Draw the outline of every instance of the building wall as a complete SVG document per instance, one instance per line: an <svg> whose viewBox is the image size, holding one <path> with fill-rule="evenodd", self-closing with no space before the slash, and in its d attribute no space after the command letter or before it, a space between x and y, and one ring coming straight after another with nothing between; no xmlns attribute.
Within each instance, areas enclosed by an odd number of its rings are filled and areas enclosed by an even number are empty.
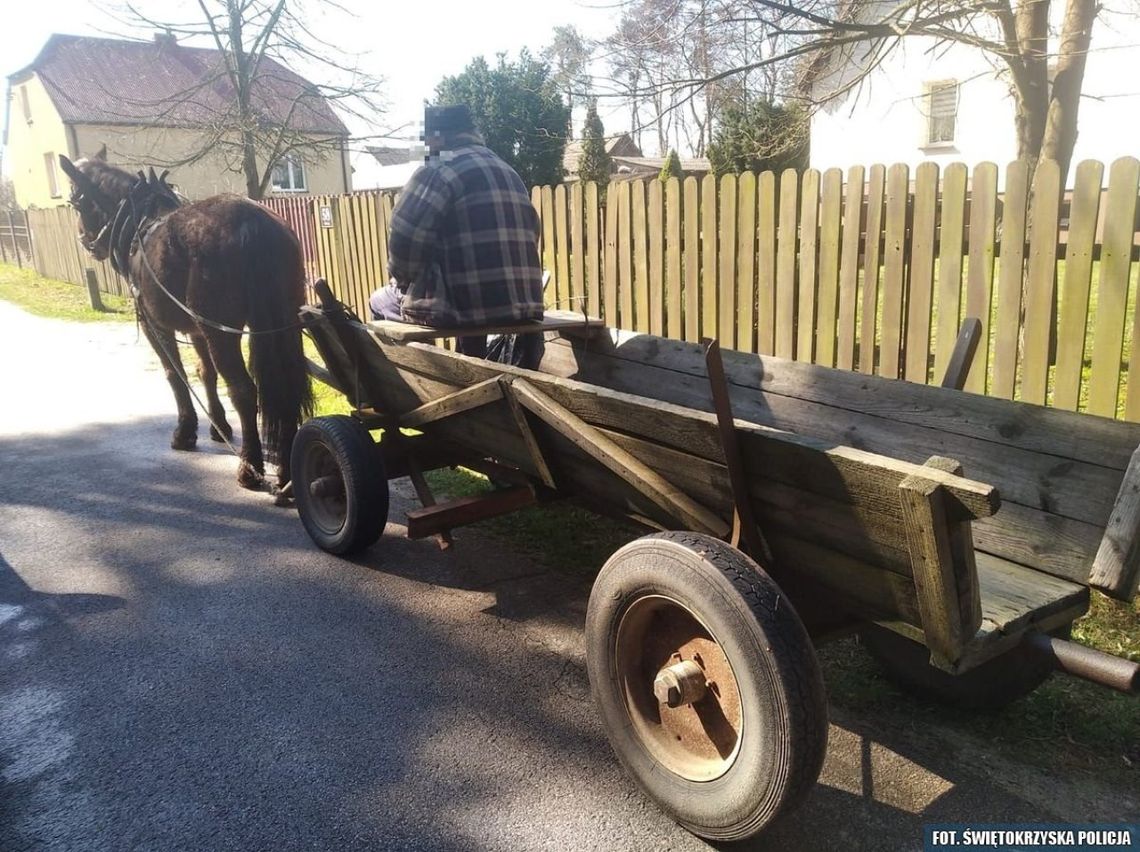
<svg viewBox="0 0 1140 852"><path fill-rule="evenodd" d="M986 53L961 45L933 50L933 39L904 39L892 57L849 93L817 111L811 126L811 166L820 169L858 165L908 163L912 169L922 162L964 162L971 167L982 161L996 162L1002 168L1016 157L1013 104L1004 74ZM1079 113L1079 135L1072 163L1094 158L1108 163L1124 155L1140 155L1140 88L1136 84L1136 68L1140 67L1140 45L1099 22L1094 31ZM955 142L951 145L924 146L927 117L924 84L955 78L960 86ZM845 82L841 72L822 78L819 85L834 86ZM1070 170L1070 186L1076 170Z"/></svg>
<svg viewBox="0 0 1140 852"><path fill-rule="evenodd" d="M6 158L6 170L13 183L18 204L22 207L52 207L66 202L70 191L67 179L58 166L57 154L69 154L67 131L40 80L33 75L23 82L11 84L9 92L8 147ZM53 193L48 173L48 161L54 173L56 189ZM23 95L26 90L29 118L25 117ZM45 154L50 154L46 161Z"/></svg>
<svg viewBox="0 0 1140 852"><path fill-rule="evenodd" d="M196 131L177 128L151 128L91 125L75 125L80 156L89 156L105 144L109 162L132 171L165 161L170 162L186 156L195 150L201 137ZM192 201L225 192L245 193L245 177L229 163L221 152L209 154L197 162L171 168L170 180ZM315 154L305 155L306 192L315 194L351 192L351 182L345 154L330 152L319 157ZM297 193L273 191L273 195L289 196Z"/></svg>

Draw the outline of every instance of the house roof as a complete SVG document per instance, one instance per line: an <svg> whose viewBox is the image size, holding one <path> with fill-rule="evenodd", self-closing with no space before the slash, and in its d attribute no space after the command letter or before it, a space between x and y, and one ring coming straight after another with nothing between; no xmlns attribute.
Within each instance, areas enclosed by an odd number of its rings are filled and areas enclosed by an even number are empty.
<svg viewBox="0 0 1140 852"><path fill-rule="evenodd" d="M64 123L197 127L211 124L228 112L235 98L234 89L224 71L224 56L216 49L188 47L177 43L173 36L158 36L151 42L121 40L53 34L30 66L8 77L15 84L34 73L40 77ZM312 84L266 55L253 85L252 100L255 109L271 123L287 123L293 130L348 136L347 128Z"/></svg>
<svg viewBox="0 0 1140 852"><path fill-rule="evenodd" d="M367 152L382 166L390 166L399 165L415 161L422 162L422 154L417 157L409 144L401 147L371 146L366 147Z"/></svg>
<svg viewBox="0 0 1140 852"><path fill-rule="evenodd" d="M613 156L620 155L641 156L641 151L632 138L629 133L622 133L605 139L606 152ZM577 174L579 163L583 150L583 140L574 140L567 143L564 150L563 167L566 172L571 175Z"/></svg>
<svg viewBox="0 0 1140 852"><path fill-rule="evenodd" d="M667 158L659 157L637 157L613 156L614 163L619 166L627 166L634 170L647 171L659 171L663 168ZM680 158L681 168L684 173L699 173L711 171L711 162L706 158Z"/></svg>

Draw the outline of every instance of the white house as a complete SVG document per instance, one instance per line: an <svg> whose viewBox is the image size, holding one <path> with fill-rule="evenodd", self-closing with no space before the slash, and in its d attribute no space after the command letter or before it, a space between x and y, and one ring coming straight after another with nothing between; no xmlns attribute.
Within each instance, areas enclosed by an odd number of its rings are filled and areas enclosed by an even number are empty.
<svg viewBox="0 0 1140 852"><path fill-rule="evenodd" d="M976 164L987 160L1002 166L1016 158L1013 104L1002 60L977 49L957 44L937 46L933 38L904 37L889 58L857 85L819 108L812 118L810 164L818 169L856 165L907 163L913 168L923 162ZM1079 112L1079 134L1072 162L1095 158L1107 164L1123 155L1140 156L1140 18L1102 16L1094 27ZM816 74L811 93L817 98L851 83L860 59L836 50ZM1069 170L1070 187L1075 170Z"/></svg>

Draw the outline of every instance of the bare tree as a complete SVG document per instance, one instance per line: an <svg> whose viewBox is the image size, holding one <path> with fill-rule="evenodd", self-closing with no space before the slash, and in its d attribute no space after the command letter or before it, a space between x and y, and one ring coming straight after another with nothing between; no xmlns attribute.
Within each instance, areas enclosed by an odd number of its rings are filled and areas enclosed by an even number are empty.
<svg viewBox="0 0 1140 852"><path fill-rule="evenodd" d="M382 112L378 91L380 81L362 72L357 66L339 58L341 49L321 39L308 22L329 14L350 15L338 2L321 1L319 10L306 8L303 0L195 0L181 21L155 20L139 6L127 4L126 21L131 26L165 30L169 37L209 43L216 49L216 61L190 86L151 105L160 121L177 117L179 123L201 131L201 141L179 157L154 164L171 167L189 164L210 156L222 156L228 167L244 176L247 196L261 199L270 187L275 168L293 157L318 160L340 155L348 134L340 115L371 125ZM322 83L315 84L295 73L296 68L318 73Z"/></svg>
<svg viewBox="0 0 1140 852"><path fill-rule="evenodd" d="M551 43L540 53L542 59L550 65L552 78L565 96L567 107L573 112L576 94L582 100L581 92L588 92L590 85L588 72L592 51L591 43L572 25L554 27ZM571 123L570 133L571 139L573 135Z"/></svg>

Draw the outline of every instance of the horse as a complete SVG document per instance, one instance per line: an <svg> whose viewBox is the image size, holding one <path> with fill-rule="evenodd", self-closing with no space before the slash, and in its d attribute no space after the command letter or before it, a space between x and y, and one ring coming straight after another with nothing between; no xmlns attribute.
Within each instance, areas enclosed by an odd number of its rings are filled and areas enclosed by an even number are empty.
<svg viewBox="0 0 1140 852"><path fill-rule="evenodd" d="M259 489L265 487L265 466L258 426L259 408L267 452L277 465L277 489L283 489L290 479L290 451L298 426L312 411L312 391L302 344L299 310L305 299L304 267L300 242L285 221L264 207L237 195L220 195L189 204L166 181L167 173L132 174L107 162L104 149L94 156L73 162L61 154L60 165L72 183L71 204L79 213L80 244L97 260L110 259L114 269L129 280L142 330L160 359L177 404L178 418L170 446L176 450L193 450L197 445L198 419L174 333L187 334L199 358L198 374L207 395L211 440L230 443L234 435L216 390L220 372L240 422L242 439L237 479L242 488ZM249 334L250 363L248 371L241 350L242 334Z"/></svg>

